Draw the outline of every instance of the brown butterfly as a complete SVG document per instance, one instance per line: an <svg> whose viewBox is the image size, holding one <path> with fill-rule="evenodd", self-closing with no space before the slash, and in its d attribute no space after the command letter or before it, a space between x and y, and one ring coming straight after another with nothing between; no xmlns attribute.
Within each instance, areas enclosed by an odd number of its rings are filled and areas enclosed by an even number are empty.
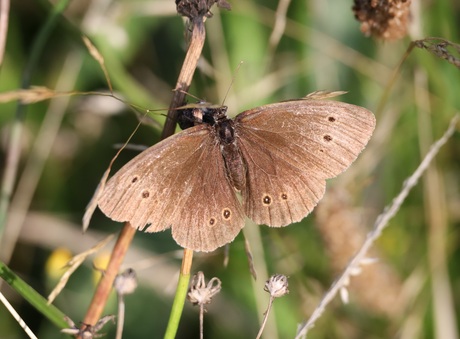
<svg viewBox="0 0 460 339"><path fill-rule="evenodd" d="M276 227L285 226L301 220L310 213L324 194L326 184L325 180L336 176L345 170L365 147L373 132L375 125L374 115L364 108L341 102L325 100L314 100L314 95L300 99L271 104L244 111L231 120L226 116L227 106L192 105L182 110L180 118L181 126L188 128L152 146L134 158L117 172L107 183L98 203L99 207L107 216L116 221L128 222L135 228L149 232L158 232L172 227L172 235L176 242L183 247L197 251L211 251L232 241L243 227L246 215L256 223Z"/></svg>

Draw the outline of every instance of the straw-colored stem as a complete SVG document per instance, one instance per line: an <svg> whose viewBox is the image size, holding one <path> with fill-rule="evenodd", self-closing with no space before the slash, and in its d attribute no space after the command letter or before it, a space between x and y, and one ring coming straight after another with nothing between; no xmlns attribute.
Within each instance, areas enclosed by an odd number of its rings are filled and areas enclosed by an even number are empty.
<svg viewBox="0 0 460 339"><path fill-rule="evenodd" d="M122 339L123 328L124 324L125 311L125 307L124 298L122 294L118 294L118 313L117 322L116 339Z"/></svg>
<svg viewBox="0 0 460 339"><path fill-rule="evenodd" d="M101 316L111 290L113 283L134 236L136 231L129 223L126 222L119 236L112 252L110 260L107 268L99 283L89 308L84 319L83 324L95 325Z"/></svg>
<svg viewBox="0 0 460 339"><path fill-rule="evenodd" d="M204 337L204 305L202 304L200 304L200 313L199 317L200 325L200 339L203 339Z"/></svg>
<svg viewBox="0 0 460 339"><path fill-rule="evenodd" d="M264 317L259 331L257 335L256 339L260 339L264 330L265 326L267 322L270 311L275 297L271 296L270 295L269 304L265 313L264 312Z"/></svg>

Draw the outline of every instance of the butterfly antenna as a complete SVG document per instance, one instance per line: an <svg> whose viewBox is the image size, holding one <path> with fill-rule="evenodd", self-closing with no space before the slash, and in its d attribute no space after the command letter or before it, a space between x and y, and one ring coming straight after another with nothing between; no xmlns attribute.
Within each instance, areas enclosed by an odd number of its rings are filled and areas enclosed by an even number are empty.
<svg viewBox="0 0 460 339"><path fill-rule="evenodd" d="M235 82L236 76L240 68L243 63L241 60L237 67L235 71L235 73L230 84L229 88L228 88L226 93L222 102L222 106L223 106L225 102L230 90Z"/></svg>
<svg viewBox="0 0 460 339"><path fill-rule="evenodd" d="M177 91L195 99L200 102L204 102L204 100L183 90L181 89L173 89L173 91Z"/></svg>

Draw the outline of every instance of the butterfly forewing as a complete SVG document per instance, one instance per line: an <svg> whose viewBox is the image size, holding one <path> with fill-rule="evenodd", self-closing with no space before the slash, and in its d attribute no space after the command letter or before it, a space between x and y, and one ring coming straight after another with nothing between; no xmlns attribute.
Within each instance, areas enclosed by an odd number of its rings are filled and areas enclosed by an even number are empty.
<svg viewBox="0 0 460 339"><path fill-rule="evenodd" d="M234 191L225 175L225 169L219 147L209 126L202 125L188 129L165 140L151 147L130 161L108 181L101 197L98 202L100 209L113 220L130 223L134 228L143 229L148 232L157 232L172 227L173 238L183 247L198 251L211 251L233 240L244 225L244 216Z"/></svg>
<svg viewBox="0 0 460 339"><path fill-rule="evenodd" d="M235 131L238 143L247 168L247 184L243 192L243 204L246 215L256 222L274 226L284 226L302 219L311 211L324 194L325 186L325 179L334 177L344 171L356 158L368 142L375 126L375 119L372 113L363 108L335 101L297 100L268 105L246 111L237 116L235 120Z"/></svg>

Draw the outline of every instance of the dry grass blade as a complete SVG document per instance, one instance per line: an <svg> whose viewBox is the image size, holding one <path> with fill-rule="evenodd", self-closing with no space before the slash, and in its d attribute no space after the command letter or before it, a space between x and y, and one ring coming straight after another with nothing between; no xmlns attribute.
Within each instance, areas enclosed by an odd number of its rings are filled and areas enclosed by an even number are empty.
<svg viewBox="0 0 460 339"><path fill-rule="evenodd" d="M278 4L275 17L275 21L273 29L269 39L269 43L271 50L275 50L284 33L286 25L286 17L287 13L291 0L281 0Z"/></svg>
<svg viewBox="0 0 460 339"><path fill-rule="evenodd" d="M110 92L113 93L113 90L112 85L110 79L108 75L108 72L105 66L105 62L103 56L89 39L88 37L84 36L82 36L83 41L85 44L90 54L99 64L104 73Z"/></svg>
<svg viewBox="0 0 460 339"><path fill-rule="evenodd" d="M0 302L2 302L5 307L19 324L29 338L33 339L37 339L37 338L30 328L29 328L25 322L20 316L9 302L0 291Z"/></svg>
<svg viewBox="0 0 460 339"><path fill-rule="evenodd" d="M104 190L106 182L110 173L111 167L112 169L113 164L118 157L122 150L125 148L140 126L142 122L141 120L136 127L122 147L118 151L112 159L102 177L91 199L86 208L82 221L82 227L84 232L88 229L91 218L98 205L98 200Z"/></svg>
<svg viewBox="0 0 460 339"><path fill-rule="evenodd" d="M114 235L112 234L107 237L103 240L88 250L73 257L67 264L68 269L62 276L60 280L48 297L48 304L51 304L59 294L66 285L70 277L73 273L84 261L87 257L95 253L105 246L109 242L113 239Z"/></svg>
<svg viewBox="0 0 460 339"><path fill-rule="evenodd" d="M119 151L112 160L102 177L92 197L85 210L84 215L82 219L82 228L84 233L88 229L90 221L97 207L99 198L103 192L105 187L106 182L110 173L111 167L114 161L119 154Z"/></svg>
<svg viewBox="0 0 460 339"><path fill-rule="evenodd" d="M8 92L0 93L0 102L4 103L19 100L24 104L29 104L38 102L50 99L55 97L62 96L66 96L76 94L76 92L58 92L54 90L42 86L38 86L27 89L20 89Z"/></svg>
<svg viewBox="0 0 460 339"><path fill-rule="evenodd" d="M257 272L255 267L252 253L249 241L245 238L244 241L245 247L245 251L248 263L250 273L254 280L257 280Z"/></svg>

